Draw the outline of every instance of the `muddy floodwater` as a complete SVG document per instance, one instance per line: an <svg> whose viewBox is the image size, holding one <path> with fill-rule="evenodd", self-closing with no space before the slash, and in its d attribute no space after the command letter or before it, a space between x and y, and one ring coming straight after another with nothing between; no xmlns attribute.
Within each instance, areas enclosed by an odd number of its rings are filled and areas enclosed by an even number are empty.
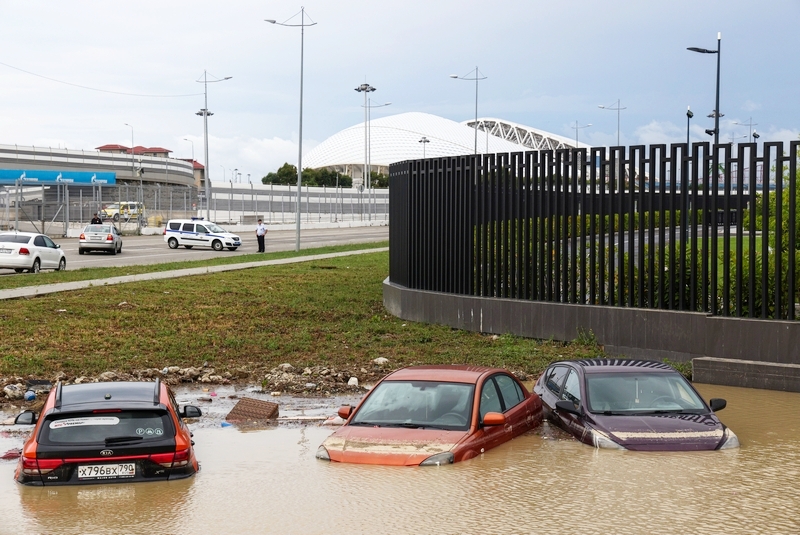
<svg viewBox="0 0 800 535"><path fill-rule="evenodd" d="M374 534L595 533L682 533L705 534L734 533L800 533L800 394L704 385L697 385L704 398L725 397L729 405L718 416L740 436L741 449L718 452L665 453L594 450L545 426L470 461L442 467L410 468L330 464L313 458L318 446L334 429L312 421L301 424L284 423L265 429L241 430L235 427L219 427L225 408L221 399L201 406L210 414L193 427L201 470L193 479L171 482L48 488L22 487L12 480L14 461L0 461L0 534L210 534ZM334 414L339 399L305 402L278 397L282 415ZM0 427L0 453L22 445L22 437Z"/></svg>

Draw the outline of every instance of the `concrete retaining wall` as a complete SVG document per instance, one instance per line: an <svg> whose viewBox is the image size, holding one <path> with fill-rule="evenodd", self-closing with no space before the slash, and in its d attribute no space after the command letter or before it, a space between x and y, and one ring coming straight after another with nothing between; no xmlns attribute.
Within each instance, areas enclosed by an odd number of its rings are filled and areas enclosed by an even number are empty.
<svg viewBox="0 0 800 535"><path fill-rule="evenodd" d="M793 367L800 367L800 322L754 320L714 316L698 313L645 309L590 306L476 297L412 290L391 283L387 278L383 285L384 305L394 316L413 321L440 324L471 331L498 334L508 333L530 338L571 341L577 338L580 330L591 331L608 354L641 358L686 361L707 357L725 361L727 365L706 366L698 381L736 386L755 386L770 389L800 391L800 375ZM772 364L769 375L757 380L753 379L752 362ZM798 373L798 380L783 379Z"/></svg>

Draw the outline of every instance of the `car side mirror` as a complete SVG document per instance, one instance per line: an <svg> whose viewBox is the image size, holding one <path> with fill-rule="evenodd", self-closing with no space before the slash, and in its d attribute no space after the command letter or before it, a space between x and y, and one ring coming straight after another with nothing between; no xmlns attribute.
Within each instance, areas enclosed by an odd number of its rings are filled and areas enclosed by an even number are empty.
<svg viewBox="0 0 800 535"><path fill-rule="evenodd" d="M504 414L495 412L489 412L484 415L482 422L484 426L496 426L503 425L507 422Z"/></svg>
<svg viewBox="0 0 800 535"><path fill-rule="evenodd" d="M61 248L60 244L55 244L55 248L59 249Z"/></svg>
<svg viewBox="0 0 800 535"><path fill-rule="evenodd" d="M556 409L562 411L580 416L581 414L580 409L576 408L573 402L565 400L561 400L556 402Z"/></svg>
<svg viewBox="0 0 800 535"><path fill-rule="evenodd" d="M190 405L186 405L183 409L181 416L185 418L198 418L202 416L202 412L200 408Z"/></svg>
<svg viewBox="0 0 800 535"><path fill-rule="evenodd" d="M338 416L345 420L348 419L352 412L353 408L352 406L348 405L344 405L339 408L337 412Z"/></svg>
<svg viewBox="0 0 800 535"><path fill-rule="evenodd" d="M721 398L713 398L709 400L709 405L712 411L716 412L721 410L725 408L727 404L726 400Z"/></svg>
<svg viewBox="0 0 800 535"><path fill-rule="evenodd" d="M32 425L36 424L37 420L37 416L35 412L31 410L25 410L16 417L14 421L15 425Z"/></svg>

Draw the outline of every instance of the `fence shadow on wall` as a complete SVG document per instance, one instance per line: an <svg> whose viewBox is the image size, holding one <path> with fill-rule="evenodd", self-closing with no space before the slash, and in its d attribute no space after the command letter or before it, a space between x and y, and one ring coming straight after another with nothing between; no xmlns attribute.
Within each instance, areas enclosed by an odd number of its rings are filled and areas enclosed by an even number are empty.
<svg viewBox="0 0 800 535"><path fill-rule="evenodd" d="M797 187L800 140L789 143L777 142L710 145L705 143L580 149L477 155L400 162L390 167L390 282L407 288L473 296L565 303L703 312L715 315L767 319L795 319L800 258L798 251Z"/></svg>

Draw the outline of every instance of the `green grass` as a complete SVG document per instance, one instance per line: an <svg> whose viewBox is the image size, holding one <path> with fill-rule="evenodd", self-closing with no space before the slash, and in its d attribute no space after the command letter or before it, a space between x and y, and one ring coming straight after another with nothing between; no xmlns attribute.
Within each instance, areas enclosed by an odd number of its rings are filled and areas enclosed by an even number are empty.
<svg viewBox="0 0 800 535"><path fill-rule="evenodd" d="M264 371L286 361L299 368L321 364L351 369L370 366L375 357L388 357L390 367L418 364L458 363L499 366L536 375L551 361L564 358L584 358L603 354L590 332L581 336L581 342L567 343L531 340L509 335L491 336L402 320L387 313L382 304L382 282L388 274L388 253L382 252L278 266L268 266L224 273L90 288L29 299L0 301L0 321L4 327L0 343L0 375L51 376L62 370L70 376L91 375L110 370L126 373L145 368L200 365L207 361L219 373L227 371L259 381ZM166 265L86 271L95 276L167 269ZM248 261L250 257L236 257L235 261ZM352 248L359 249L380 244L361 245ZM292 255L276 253L273 257Z"/></svg>
<svg viewBox="0 0 800 535"><path fill-rule="evenodd" d="M341 245L301 250L300 252L286 251L267 253L255 253L247 255L231 256L221 256L213 259L130 266L71 269L62 272L48 271L43 271L38 274L8 274L0 277L0 290L57 283L108 278L113 277L209 266L234 264L279 259L338 252L388 247L388 241L371 243Z"/></svg>

